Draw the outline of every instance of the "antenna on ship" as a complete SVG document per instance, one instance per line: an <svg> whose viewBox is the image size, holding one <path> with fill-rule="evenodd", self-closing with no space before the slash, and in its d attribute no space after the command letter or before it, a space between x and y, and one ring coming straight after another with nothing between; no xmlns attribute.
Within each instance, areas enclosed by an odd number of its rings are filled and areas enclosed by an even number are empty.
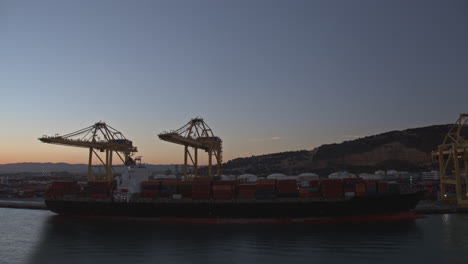
<svg viewBox="0 0 468 264"><path fill-rule="evenodd" d="M196 177L198 173L198 149L201 149L208 153L208 176L213 178L212 171L212 157L214 156L216 160L216 164L217 168L216 175L221 177L222 157L222 141L219 137L215 136L211 128L206 124L202 118L197 117L192 119L185 125L177 130L168 132L162 132L157 136L162 140L177 144L184 145L184 164L183 171L184 179L187 179L187 175L188 157L193 165L193 175ZM193 148L193 154L190 152L189 147Z"/></svg>
<svg viewBox="0 0 468 264"><path fill-rule="evenodd" d="M112 181L113 169L113 154L115 153L124 164L133 153L137 152L137 148L133 146L132 141L126 139L122 133L101 121L89 127L61 136L57 134L54 136L44 136L38 139L42 142L46 143L86 148L89 148L88 170L88 181ZM100 168L104 167L105 171L104 176L94 170L96 167ZM93 165L93 158L99 161L101 165ZM101 157L97 150L102 153L105 153L105 157Z"/></svg>

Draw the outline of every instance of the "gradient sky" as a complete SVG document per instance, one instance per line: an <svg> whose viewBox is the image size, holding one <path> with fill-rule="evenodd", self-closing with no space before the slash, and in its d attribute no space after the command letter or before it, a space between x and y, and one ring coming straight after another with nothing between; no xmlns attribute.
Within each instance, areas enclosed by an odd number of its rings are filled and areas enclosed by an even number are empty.
<svg viewBox="0 0 468 264"><path fill-rule="evenodd" d="M8 1L0 0L0 82L1 138L0 163L25 162L55 162L86 163L87 151L83 149L43 144L36 139L42 135L65 134L88 126L102 120L121 131L138 146L145 162L156 164L183 163L183 147L157 140L157 133L181 127L193 117L201 116L224 141L224 159L291 150L310 149L325 143L333 143L391 130L454 122L460 112L468 112L468 1L407 1L384 0L355 1L313 0L275 1L271 0L193 1L170 0L166 1Z"/></svg>

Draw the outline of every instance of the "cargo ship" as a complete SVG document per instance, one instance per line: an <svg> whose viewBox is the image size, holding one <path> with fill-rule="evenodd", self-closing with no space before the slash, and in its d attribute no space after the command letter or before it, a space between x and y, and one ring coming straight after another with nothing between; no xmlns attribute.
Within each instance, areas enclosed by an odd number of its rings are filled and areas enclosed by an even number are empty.
<svg viewBox="0 0 468 264"><path fill-rule="evenodd" d="M424 195L424 191L400 193L398 184L376 181L367 181L359 178L337 179L321 179L299 182L294 179L282 179L278 180L260 179L253 183L248 183L237 180L214 180L208 177L197 177L190 180L162 179L150 180L150 174L143 163L127 166L123 173L111 182L89 182L82 187L75 182L56 181L51 184L46 192L45 202L49 210L61 215L76 217L104 218L145 218L163 222L218 223L324 223L411 220L421 217L412 211Z"/></svg>
<svg viewBox="0 0 468 264"><path fill-rule="evenodd" d="M187 173L188 147L195 149L193 162L194 174L197 175L197 149L204 150L208 155L207 174L211 176L212 156L216 159L217 175L221 176L222 154L222 142L201 118L194 118L180 129L159 134L161 140L183 145L185 149L184 180L172 179L151 179L149 169L138 159L132 160L131 154L137 152L137 148L118 131L102 122L81 130L61 136L46 136L39 138L42 142L63 145L89 148L88 184L80 185L75 182L53 182L46 191L45 203L50 210L61 215L80 217L127 217L150 218L156 221L171 222L224 223L297 223L379 221L414 219L420 217L412 212L425 192L400 192L398 184L376 181L366 181L360 178L336 179L313 179L298 181L292 178L280 179L259 179L252 182L246 182L242 179L234 180L222 180L209 177L194 177L189 180ZM95 181L91 178L93 153L99 158L106 171L103 181ZM125 160L120 156L126 167L120 175L113 175L112 158L114 152L123 154ZM96 150L105 154L105 158L98 157Z"/></svg>

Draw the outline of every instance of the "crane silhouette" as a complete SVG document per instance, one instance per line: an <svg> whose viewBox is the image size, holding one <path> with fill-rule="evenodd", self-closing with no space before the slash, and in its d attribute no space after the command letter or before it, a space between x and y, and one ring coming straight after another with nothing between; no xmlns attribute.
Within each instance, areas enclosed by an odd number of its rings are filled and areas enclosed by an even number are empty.
<svg viewBox="0 0 468 264"><path fill-rule="evenodd" d="M45 143L87 148L89 149L88 172L88 181L111 181L113 177L113 152L117 155L124 164L130 159L130 157L133 153L137 152L137 148L133 146L132 141L126 139L122 133L103 122L98 122L93 125L85 128L65 135L45 136L38 139L42 142ZM94 170L93 167L104 167L105 171L104 175L101 175ZM93 157L97 159L102 165L93 165ZM97 150L102 153L105 153L105 158L101 157L98 153Z"/></svg>
<svg viewBox="0 0 468 264"><path fill-rule="evenodd" d="M212 177L212 157L214 156L216 160L216 164L217 168L216 175L221 177L222 157L222 141L219 137L215 136L211 128L205 123L203 119L198 117L192 119L185 125L177 130L166 132L162 132L157 136L162 140L185 146L184 155L184 169L183 167L184 178L187 178L187 174L188 158L189 158L193 165L193 173L196 177L198 173L198 149L201 149L208 153L208 176ZM193 155L189 152L189 147L194 149Z"/></svg>

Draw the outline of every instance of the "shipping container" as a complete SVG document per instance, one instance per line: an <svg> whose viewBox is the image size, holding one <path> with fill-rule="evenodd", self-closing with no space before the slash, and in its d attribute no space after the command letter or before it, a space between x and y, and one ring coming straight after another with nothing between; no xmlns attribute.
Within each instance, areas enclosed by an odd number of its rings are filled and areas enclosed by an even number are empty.
<svg viewBox="0 0 468 264"><path fill-rule="evenodd" d="M296 194L296 198L298 193L298 188L297 181L294 179L287 179L285 180L278 180L276 186L279 196L280 197L289 197L292 195Z"/></svg>
<svg viewBox="0 0 468 264"><path fill-rule="evenodd" d="M357 184L356 185L356 196L360 197L363 196L367 196L367 191L366 184L364 183L359 183Z"/></svg>

